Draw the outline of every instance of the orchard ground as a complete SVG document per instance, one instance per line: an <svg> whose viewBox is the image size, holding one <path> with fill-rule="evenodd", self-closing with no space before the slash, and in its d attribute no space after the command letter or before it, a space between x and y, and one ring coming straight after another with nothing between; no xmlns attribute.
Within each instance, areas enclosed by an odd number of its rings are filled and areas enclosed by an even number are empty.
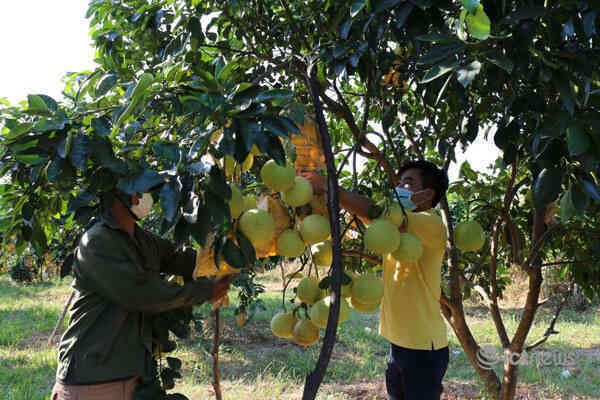
<svg viewBox="0 0 600 400"><path fill-rule="evenodd" d="M237 327L233 311L237 302L235 290L230 291L231 308L223 309L223 327L220 361L221 384L225 399L301 399L304 378L314 366L322 341L310 348L302 348L287 340L274 337L269 330L269 320L281 307L281 271L273 271L263 274L260 281L268 290L262 297L268 311L259 312L242 327ZM14 284L6 274L0 277L0 398L8 400L48 400L56 367L56 340L48 347L47 340L70 292L71 279L26 286ZM555 328L560 333L551 337L539 350L554 357L545 362L540 358L520 368L519 399L598 399L600 383L600 306L594 305L581 312L568 308L563 311ZM326 377L317 399L385 399L384 374L388 345L377 333L378 313L359 314L352 310L349 320L341 325ZM180 341L176 355L184 361L184 378L176 384L176 390L195 400L213 398L211 349L213 336L212 317L208 305L195 310L207 318L202 332L194 331L189 339ZM450 365L444 381L444 399L484 398L477 375L461 348L454 333L450 333ZM498 341L493 323L486 310L476 300L465 304L470 325L479 343L498 346ZM509 334L515 330L522 307L522 290L516 284L507 293L502 312ZM548 327L554 308L551 301L542 307L529 337L529 343L541 337ZM554 365L568 357L577 361L571 365ZM501 362L492 365L500 374Z"/></svg>

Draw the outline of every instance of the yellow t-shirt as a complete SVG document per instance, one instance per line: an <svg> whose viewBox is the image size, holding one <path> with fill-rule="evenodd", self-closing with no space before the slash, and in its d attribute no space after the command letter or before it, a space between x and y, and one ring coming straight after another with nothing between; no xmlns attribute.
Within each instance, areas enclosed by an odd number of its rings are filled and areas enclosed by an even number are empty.
<svg viewBox="0 0 600 400"><path fill-rule="evenodd" d="M411 349L426 350L437 350L448 345L446 326L440 313L440 307L439 300L441 292L440 284L441 276L441 266L445 250L447 235L446 229L441 218L430 211L407 213L408 218L407 231L419 237L425 247L422 257L416 262L398 262L389 254L384 256L383 265L383 272L384 294L382 301L379 334L395 345Z"/></svg>

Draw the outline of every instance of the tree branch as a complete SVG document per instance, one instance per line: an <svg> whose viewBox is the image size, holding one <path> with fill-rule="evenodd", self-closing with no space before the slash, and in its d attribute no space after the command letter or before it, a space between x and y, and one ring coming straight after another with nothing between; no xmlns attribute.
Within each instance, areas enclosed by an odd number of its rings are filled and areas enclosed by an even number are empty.
<svg viewBox="0 0 600 400"><path fill-rule="evenodd" d="M503 347L504 348L509 347L510 341L499 309L498 300L497 266L498 246L501 219L499 217L493 227L492 243L490 252L491 256L489 271L490 277L490 289L492 302L490 306L490 311Z"/></svg>
<svg viewBox="0 0 600 400"><path fill-rule="evenodd" d="M342 256L361 258L362 258L374 264L381 264L382 261L381 258L364 253L357 250L342 250Z"/></svg>
<svg viewBox="0 0 600 400"><path fill-rule="evenodd" d="M510 216L509 210L513 197L513 189L518 166L518 158L512 165L510 180L505 192L504 205L502 212L502 217L508 228L510 233L514 262L521 266L522 262L521 257L521 248L520 241L516 227Z"/></svg>
<svg viewBox="0 0 600 400"><path fill-rule="evenodd" d="M554 329L555 325L560 314L569 297L570 296L566 295L558 306L556 311L551 321L550 325L542 337L532 344L526 347L525 351L529 352L530 351L547 341L550 336L554 334L560 333Z"/></svg>

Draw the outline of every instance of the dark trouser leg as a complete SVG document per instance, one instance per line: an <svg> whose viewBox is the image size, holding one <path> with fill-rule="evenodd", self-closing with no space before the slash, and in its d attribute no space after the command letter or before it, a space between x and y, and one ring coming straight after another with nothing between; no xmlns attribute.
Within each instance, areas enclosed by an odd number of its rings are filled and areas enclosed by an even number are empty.
<svg viewBox="0 0 600 400"><path fill-rule="evenodd" d="M416 350L404 348L391 344L390 359L388 363L388 368L386 372L386 382L388 386L388 395L390 400L439 400L443 390L442 381L448 365L449 357L449 352L447 347L437 350Z"/></svg>

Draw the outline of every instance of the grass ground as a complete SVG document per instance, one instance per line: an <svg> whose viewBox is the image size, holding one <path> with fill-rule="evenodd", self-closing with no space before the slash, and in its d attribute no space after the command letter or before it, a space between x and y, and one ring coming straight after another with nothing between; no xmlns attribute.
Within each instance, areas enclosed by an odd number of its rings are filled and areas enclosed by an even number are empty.
<svg viewBox="0 0 600 400"><path fill-rule="evenodd" d="M225 399L296 399L301 397L304 378L312 369L320 351L320 344L307 348L301 348L290 341L274 337L269 330L269 320L281 307L280 285L275 275L266 275L263 279L268 291L263 297L267 311L256 314L243 328L236 325L233 311L237 301L235 291L230 292L231 308L223 309L223 330L220 357L222 388ZM56 367L56 345L47 346L47 342L70 291L70 279L25 287L12 283L7 276L0 276L0 400L48 400ZM555 328L560 334L554 335L530 359L529 364L520 368L519 399L600 399L600 307L595 306L581 313L568 309L563 312ZM385 399L384 372L388 348L386 341L377 335L378 314L360 314L352 311L350 318L339 327L338 337L324 382L317 399ZM184 360L184 378L175 388L192 399L214 399L212 385L212 360L210 354L212 343L212 329L209 306L201 306L197 311L208 317L203 332L195 332L191 338L180 342L175 354ZM479 381L475 372L450 329L450 363L444 382L446 399L482 398ZM470 326L479 343L498 347L498 341L493 324L484 307L472 304L466 307ZM532 342L544 333L552 316L552 307L543 306L529 337ZM513 302L502 310L509 334L515 331L521 311L518 304ZM502 367L498 364L493 367L500 374ZM569 377L563 377L564 371L569 371Z"/></svg>

